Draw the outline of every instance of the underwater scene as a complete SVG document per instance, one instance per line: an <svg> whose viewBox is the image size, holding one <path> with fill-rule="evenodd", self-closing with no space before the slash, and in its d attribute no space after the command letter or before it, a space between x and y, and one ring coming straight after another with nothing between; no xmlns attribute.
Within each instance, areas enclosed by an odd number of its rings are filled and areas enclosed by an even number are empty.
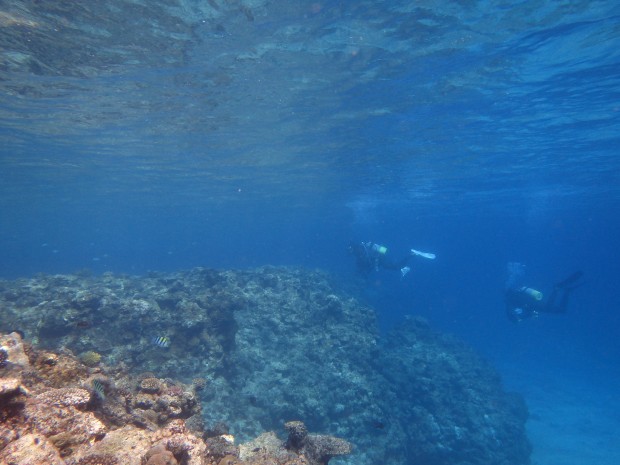
<svg viewBox="0 0 620 465"><path fill-rule="evenodd" d="M395 0L324 1L288 0L105 0L94 2L0 0L0 465L615 465L620 463L620 129L620 4L611 1Z"/></svg>

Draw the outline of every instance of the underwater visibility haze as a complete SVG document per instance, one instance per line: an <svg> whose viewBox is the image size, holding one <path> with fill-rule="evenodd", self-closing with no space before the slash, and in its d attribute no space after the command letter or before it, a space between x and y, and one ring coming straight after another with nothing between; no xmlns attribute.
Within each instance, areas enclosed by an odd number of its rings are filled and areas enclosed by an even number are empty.
<svg viewBox="0 0 620 465"><path fill-rule="evenodd" d="M47 2L17 0L0 2L0 331L22 330L27 343L53 351L65 347L93 365L91 351L110 367L122 361L159 379L208 380L197 392L203 412L185 402L182 415L202 417L207 429L222 421L242 441L300 419L314 433L329 435L335 463L469 464L606 465L619 463L620 404L615 394L620 386L620 243L620 6L612 1L452 1L114 0L95 2ZM576 271L584 272L579 287L571 291L565 314L544 313L516 324L506 318L504 296L508 263L523 263L523 284L550 296L554 285ZM348 245L369 241L378 243L396 260L414 248L437 255L435 260L411 256L408 273L381 269L360 276ZM116 398L112 382L93 388L111 424L127 422L110 414ZM162 426L144 413L143 426ZM135 398L164 391L142 388ZM313 461L308 444L297 451ZM292 442L298 424L286 427ZM353 443L352 452L337 439Z"/></svg>

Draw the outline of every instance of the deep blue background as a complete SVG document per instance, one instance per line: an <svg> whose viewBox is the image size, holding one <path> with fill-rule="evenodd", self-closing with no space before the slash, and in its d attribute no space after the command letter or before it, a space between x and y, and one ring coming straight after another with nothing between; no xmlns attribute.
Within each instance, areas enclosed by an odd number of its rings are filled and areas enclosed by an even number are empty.
<svg viewBox="0 0 620 465"><path fill-rule="evenodd" d="M32 208L10 216L14 230L21 231L4 241L1 275L6 278L29 276L39 272L60 273L88 268L97 273L109 271L143 275L148 270L172 271L198 266L221 268L242 268L269 265L290 265L329 270L345 287L361 291L361 297L377 309L382 330L387 330L407 313L426 317L434 327L459 335L492 360L577 366L614 374L620 355L617 339L620 320L617 311L620 299L616 288L620 273L620 256L617 240L620 228L610 209L601 203L585 210L565 208L534 217L515 210L485 212L473 207L445 216L438 212L418 210L417 215L397 206L375 209L362 219L346 207L333 208L328 212L300 211L279 207L246 210L242 208L203 212L190 210L141 211L128 205L111 210L41 209ZM586 284L574 292L567 315L544 315L516 326L505 319L502 295L508 261L519 261L528 265L524 282L547 293L554 282L577 270L583 270ZM353 259L345 250L349 240L372 240L389 246L389 253L399 258L412 247L437 253L437 260L412 259L412 271L404 280L395 272L378 271L365 283L356 273Z"/></svg>
<svg viewBox="0 0 620 465"><path fill-rule="evenodd" d="M3 55L8 65L0 68L0 278L12 279L38 273L69 273L85 269L139 275L151 270L170 272L199 266L219 268L293 265L330 271L345 289L355 291L378 311L381 330L386 332L408 314L425 316L434 328L456 334L493 362L521 390L529 385L528 373L577 384L604 404L620 381L620 47L617 47L620 7L613 2L432 2L419 7L411 2L265 2L250 21L238 2L221 2L219 11L185 10L185 15L170 21L171 9L140 10L144 14L132 15L131 2L101 2L45 14L45 2L27 2L23 10L7 11L7 27L0 28L0 45L13 53ZM508 262L517 261L528 265L524 283L547 294L554 283L578 269L584 272L585 285L575 291L567 315L548 315L516 325L505 319L502 292ZM349 241L378 241L398 258L412 247L438 254L436 260L412 260L412 272L402 281L397 273L378 272L365 284L356 274L353 258L346 251ZM608 393L600 396L586 389L604 385ZM35 23L19 16L28 10Z"/></svg>

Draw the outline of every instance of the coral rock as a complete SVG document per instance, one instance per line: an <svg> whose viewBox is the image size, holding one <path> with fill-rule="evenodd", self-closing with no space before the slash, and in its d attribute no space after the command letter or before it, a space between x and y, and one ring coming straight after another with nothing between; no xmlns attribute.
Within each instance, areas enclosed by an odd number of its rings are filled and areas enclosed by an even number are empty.
<svg viewBox="0 0 620 465"><path fill-rule="evenodd" d="M39 432L47 436L56 435L63 432L68 432L74 436L74 442L79 443L91 442L105 434L106 429L103 423L95 417L92 412L82 412L71 405L53 404L42 402L36 398L27 400L24 412L24 416L35 428ZM76 400L69 398L72 401Z"/></svg>
<svg viewBox="0 0 620 465"><path fill-rule="evenodd" d="M152 456L166 452L167 450L164 444L157 444L149 449L145 455L144 459L148 462Z"/></svg>
<svg viewBox="0 0 620 465"><path fill-rule="evenodd" d="M196 378L195 377L192 381L193 386L196 391L200 391L204 389L207 385L208 381L204 378L200 377Z"/></svg>
<svg viewBox="0 0 620 465"><path fill-rule="evenodd" d="M97 365L101 360L102 356L98 353L94 351L89 351L82 353L80 356L80 360L86 365L90 367Z"/></svg>
<svg viewBox="0 0 620 465"><path fill-rule="evenodd" d="M169 422L164 429L169 432L173 434L183 434L187 432L187 429L184 421L180 419L174 419Z"/></svg>
<svg viewBox="0 0 620 465"><path fill-rule="evenodd" d="M313 434L309 434L306 427L302 421L291 421L284 424L289 434L286 444L286 447L305 456L308 460L310 464L321 465L326 465L331 458L340 455L347 455L351 453L352 448L350 443L342 439L326 435Z"/></svg>
<svg viewBox="0 0 620 465"><path fill-rule="evenodd" d="M78 465L118 465L119 461L114 455L110 454L91 454L82 458L78 461Z"/></svg>
<svg viewBox="0 0 620 465"><path fill-rule="evenodd" d="M1 348L0 349L0 368L4 368L7 364L8 357L8 353L5 349Z"/></svg>
<svg viewBox="0 0 620 465"><path fill-rule="evenodd" d="M223 457L217 462L217 465L238 465L242 463L242 461L237 457L233 455L227 455Z"/></svg>
<svg viewBox="0 0 620 465"><path fill-rule="evenodd" d="M36 434L28 434L12 442L0 452L0 463L5 464L36 465L34 464L57 465L65 465L65 463L52 443L43 436Z"/></svg>
<svg viewBox="0 0 620 465"><path fill-rule="evenodd" d="M84 407L90 400L91 395L87 390L79 388L63 388L59 389L52 389L36 396L36 399L48 405L61 407L66 406Z"/></svg>
<svg viewBox="0 0 620 465"><path fill-rule="evenodd" d="M28 367L30 364L29 360L25 352L21 337L18 333L14 332L7 335L0 335L0 345L2 349L7 355L7 360L12 363L24 367Z"/></svg>
<svg viewBox="0 0 620 465"><path fill-rule="evenodd" d="M184 456L195 447L191 442L186 439L185 435L181 434L176 434L168 439L166 443L166 448L170 451L176 456Z"/></svg>
<svg viewBox="0 0 620 465"><path fill-rule="evenodd" d="M288 433L287 448L297 451L302 448L308 435L308 431L306 427L303 422L299 421L291 421L284 424Z"/></svg>
<svg viewBox="0 0 620 465"><path fill-rule="evenodd" d="M59 356L57 354L49 353L42 353L37 360L37 364L42 365L53 366L57 365L59 360Z"/></svg>
<svg viewBox="0 0 620 465"><path fill-rule="evenodd" d="M142 458L149 449L151 445L150 432L131 426L124 426L124 427L108 432L103 439L99 441L90 449L89 454L95 453L100 454L111 454L115 456L121 465L143 465Z"/></svg>
<svg viewBox="0 0 620 465"><path fill-rule="evenodd" d="M156 378L146 378L141 381L140 385L140 389L145 393L154 394L160 392L162 387L162 383Z"/></svg>
<svg viewBox="0 0 620 465"><path fill-rule="evenodd" d="M347 455L351 453L352 448L350 443L342 439L326 435L313 434L308 436L303 451L304 455L308 458L310 464L322 465L326 465L331 458L340 455Z"/></svg>
<svg viewBox="0 0 620 465"><path fill-rule="evenodd" d="M5 395L12 394L18 391L20 387L20 380L16 378L0 378L0 397Z"/></svg>
<svg viewBox="0 0 620 465"><path fill-rule="evenodd" d="M146 463L146 465L177 465L178 463L173 454L170 451L164 450L162 452L152 455Z"/></svg>
<svg viewBox="0 0 620 465"><path fill-rule="evenodd" d="M232 443L227 437L227 435L221 435L219 436L211 437L206 440L207 445L208 449L208 454L213 461L218 462L223 458L227 456L234 456L236 457L239 453L239 448Z"/></svg>
<svg viewBox="0 0 620 465"><path fill-rule="evenodd" d="M254 465L273 463L282 464L292 464L295 460L298 465L307 464L307 461L296 453L283 447L282 442L274 432L267 432L260 435L252 441L239 445L239 458L244 463L250 463Z"/></svg>
<svg viewBox="0 0 620 465"><path fill-rule="evenodd" d="M164 438L159 441L151 450L153 450L157 447L163 446L163 449L171 452L177 461L186 465L202 465L204 456L206 452L207 448L204 442L192 434L188 433L183 434L177 433L170 435L170 431L165 428L153 434L153 438L158 438L164 435Z"/></svg>

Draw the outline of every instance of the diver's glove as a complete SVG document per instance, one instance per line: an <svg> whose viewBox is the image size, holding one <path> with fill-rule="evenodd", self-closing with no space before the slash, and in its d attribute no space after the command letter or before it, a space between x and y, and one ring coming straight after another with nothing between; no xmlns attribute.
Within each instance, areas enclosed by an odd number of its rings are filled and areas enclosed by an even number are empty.
<svg viewBox="0 0 620 465"><path fill-rule="evenodd" d="M433 253L423 252L413 249L411 249L411 254L414 255L423 257L429 259L435 259L436 257L437 256Z"/></svg>

